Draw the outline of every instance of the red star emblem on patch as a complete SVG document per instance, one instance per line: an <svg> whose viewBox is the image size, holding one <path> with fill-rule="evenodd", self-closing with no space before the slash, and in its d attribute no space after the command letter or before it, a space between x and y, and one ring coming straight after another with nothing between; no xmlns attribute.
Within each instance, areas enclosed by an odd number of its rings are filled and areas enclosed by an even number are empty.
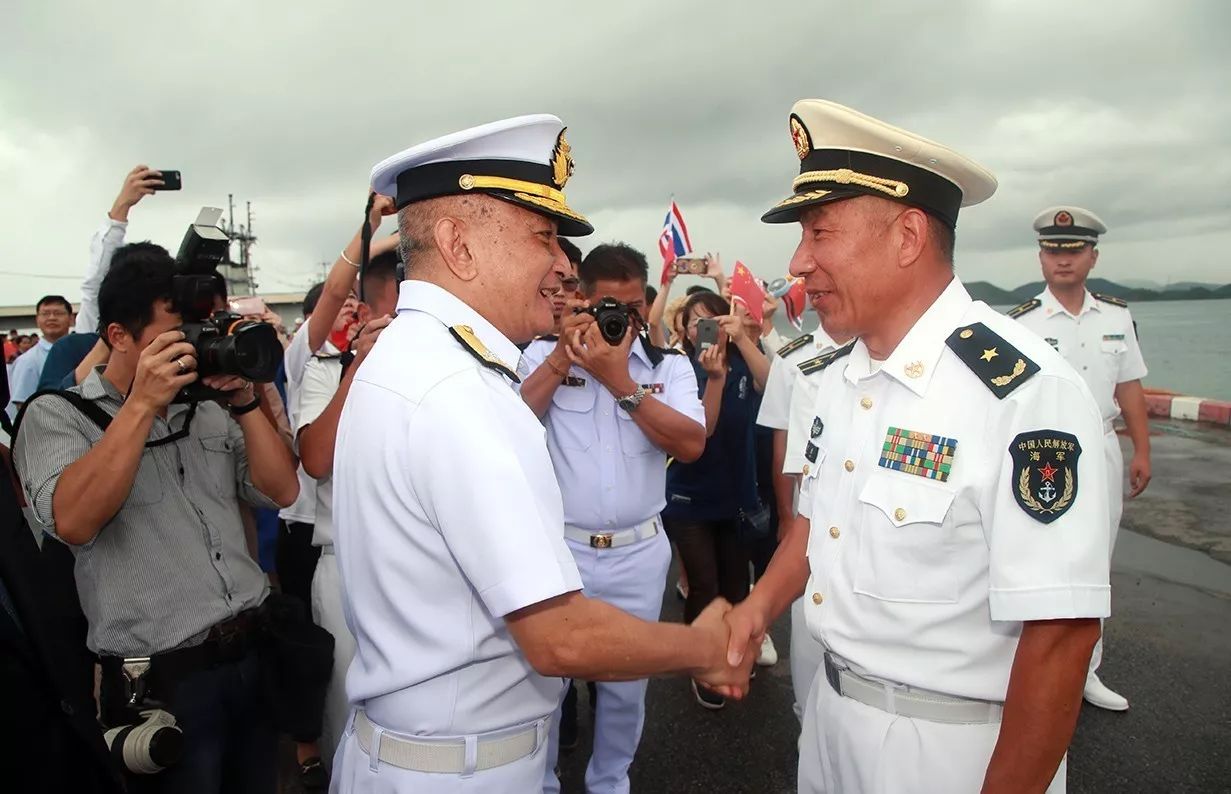
<svg viewBox="0 0 1231 794"><path fill-rule="evenodd" d="M1049 461L1044 467L1039 469L1039 471L1044 480L1049 482L1054 481L1055 476L1059 470L1052 467Z"/></svg>

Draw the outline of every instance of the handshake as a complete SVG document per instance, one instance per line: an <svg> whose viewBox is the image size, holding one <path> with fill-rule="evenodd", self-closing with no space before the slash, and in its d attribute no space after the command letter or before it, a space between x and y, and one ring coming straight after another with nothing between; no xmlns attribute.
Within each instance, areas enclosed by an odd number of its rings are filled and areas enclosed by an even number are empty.
<svg viewBox="0 0 1231 794"><path fill-rule="evenodd" d="M748 693L750 672L766 629L765 621L759 612L746 603L734 607L724 599L717 598L707 606L691 625L703 638L712 661L708 667L693 674L696 681L724 697L740 700Z"/></svg>

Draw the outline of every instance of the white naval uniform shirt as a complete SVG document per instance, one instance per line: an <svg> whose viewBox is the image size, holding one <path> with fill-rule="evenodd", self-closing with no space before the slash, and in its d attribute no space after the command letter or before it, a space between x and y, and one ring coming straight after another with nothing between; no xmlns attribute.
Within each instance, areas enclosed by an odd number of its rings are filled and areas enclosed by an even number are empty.
<svg viewBox="0 0 1231 794"><path fill-rule="evenodd" d="M819 325L812 335L812 341L785 355L774 354L756 423L770 429L787 431L783 474L800 474L805 463L804 452L809 435L808 430L812 423L818 373L806 376L799 368L799 364L836 349L837 345Z"/></svg>
<svg viewBox="0 0 1231 794"><path fill-rule="evenodd" d="M1144 378L1147 370L1128 308L1097 300L1087 289L1079 314L1075 316L1069 313L1048 288L1037 296L1042 305L1017 317L1017 321L1045 339L1084 379L1094 396L1107 429L1121 412L1113 394L1118 384Z"/></svg>
<svg viewBox="0 0 1231 794"><path fill-rule="evenodd" d="M862 342L822 371L816 406L817 426L810 429L814 451L800 491L800 512L812 521L807 555L812 573L804 597L810 632L864 674L956 696L1003 702L1023 621L1108 616L1110 602L1107 515L1101 423L1088 387L1046 343L980 302L974 303L956 277L882 365L876 368ZM1018 481L1010 453L1019 435L1048 430L1072 434L1080 445L1075 493L1066 511L1047 524L1035 518L1014 499ZM979 322L1042 368L1001 399L945 344L951 333ZM884 442L891 427L956 440L947 482L880 466ZM988 359L1002 364L1005 378L1015 371L1012 354Z"/></svg>
<svg viewBox="0 0 1231 794"><path fill-rule="evenodd" d="M566 380L554 391L552 403L543 419L547 432L547 444L559 481L564 484L564 523L593 531L612 531L631 528L659 514L666 505L666 453L654 445L629 414L616 404L616 397L581 367L571 366ZM657 399L705 427L704 409L698 395L698 383L688 356L666 353L657 367L652 366L640 339L633 341L629 356L629 377L652 392L646 399ZM536 340L523 353L528 372L537 369L554 349L556 341Z"/></svg>
<svg viewBox="0 0 1231 794"><path fill-rule="evenodd" d="M301 381L298 388L298 403L297 420L294 426L295 444L297 453L301 431L318 419L338 391L343 373L339 350L330 342L326 340L319 354L308 359L304 367ZM314 490L313 504L314 510L312 545L320 547L333 546L332 493L333 487L332 476L328 475L316 480L307 478Z"/></svg>
<svg viewBox="0 0 1231 794"><path fill-rule="evenodd" d="M486 732L542 719L557 708L563 680L537 675L518 648L502 618L515 610L582 588L576 565L563 539L561 497L544 440L544 429L505 375L485 365L453 336L450 326L467 325L495 358L516 369L518 348L463 301L439 287L419 280L402 282L396 316L356 372L340 422L334 465L334 532L346 617L358 647L346 679L349 701L366 709L374 722L390 730L419 735L460 735Z"/></svg>

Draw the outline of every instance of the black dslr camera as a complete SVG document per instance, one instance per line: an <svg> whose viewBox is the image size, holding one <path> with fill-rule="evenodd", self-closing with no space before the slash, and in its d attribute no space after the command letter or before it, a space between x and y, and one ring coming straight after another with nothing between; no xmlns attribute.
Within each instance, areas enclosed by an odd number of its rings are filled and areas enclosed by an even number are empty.
<svg viewBox="0 0 1231 794"><path fill-rule="evenodd" d="M186 232L176 258L176 271L172 283L172 310L180 314L183 321L181 328L188 342L194 345L198 372L201 378L213 375L239 376L254 382L273 382L284 352L275 328L267 323L245 320L241 316L228 311L214 311L216 279L222 278L215 268L228 257L230 238L217 224L222 210L206 207ZM198 381L186 386L176 398L176 402L189 403L218 398L224 395Z"/></svg>
<svg viewBox="0 0 1231 794"><path fill-rule="evenodd" d="M604 339L612 346L621 345L631 323L639 327L641 320L640 316L635 309L610 297L604 297L594 305L587 308L574 308L574 314L584 313L593 316Z"/></svg>

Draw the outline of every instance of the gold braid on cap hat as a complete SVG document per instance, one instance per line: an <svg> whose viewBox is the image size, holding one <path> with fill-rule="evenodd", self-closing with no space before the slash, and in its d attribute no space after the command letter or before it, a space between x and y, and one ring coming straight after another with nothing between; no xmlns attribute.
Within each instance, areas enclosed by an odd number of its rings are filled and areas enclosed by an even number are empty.
<svg viewBox="0 0 1231 794"><path fill-rule="evenodd" d="M792 190L798 190L801 186L821 182L854 185L878 191L897 198L905 197L909 192L909 186L904 182L874 176L857 172L846 168L832 170L803 172L793 181Z"/></svg>

